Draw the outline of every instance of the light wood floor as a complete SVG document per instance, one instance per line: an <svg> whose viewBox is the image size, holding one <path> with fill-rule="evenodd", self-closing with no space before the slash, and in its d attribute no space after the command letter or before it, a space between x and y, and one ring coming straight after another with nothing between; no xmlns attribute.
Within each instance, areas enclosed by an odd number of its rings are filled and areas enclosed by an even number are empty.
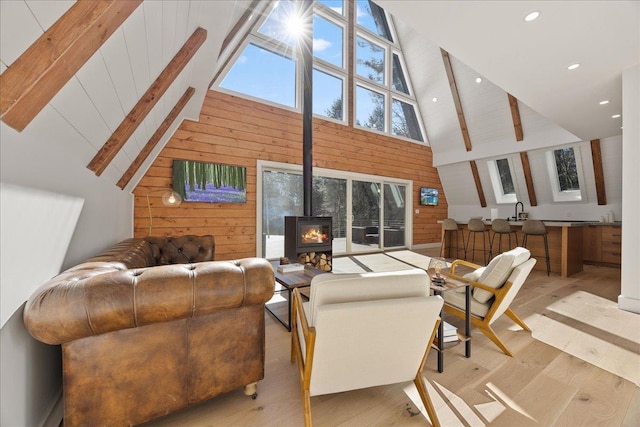
<svg viewBox="0 0 640 427"><path fill-rule="evenodd" d="M441 423L445 426L640 426L640 316L617 310L615 302L620 292L620 269L586 266L584 272L565 279L533 271L512 306L533 330L532 334L519 329L505 315L494 324L498 334L515 354L513 358L506 356L481 333L473 328L472 357L467 359L461 344L445 353L445 372L436 372L436 354L432 351L424 372ZM265 378L259 384L257 401L245 397L240 389L197 406L150 423L154 426L299 426L303 424L302 409L296 369L289 361L290 335L281 325L266 314L266 355ZM419 410L416 388L408 383L311 398L312 416L316 426L425 426L431 423ZM446 317L447 321L463 327L455 318Z"/></svg>

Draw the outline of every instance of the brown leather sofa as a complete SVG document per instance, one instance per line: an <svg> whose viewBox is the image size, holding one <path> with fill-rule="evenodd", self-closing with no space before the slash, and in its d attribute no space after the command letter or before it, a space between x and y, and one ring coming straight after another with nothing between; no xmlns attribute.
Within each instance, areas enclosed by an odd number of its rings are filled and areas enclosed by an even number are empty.
<svg viewBox="0 0 640 427"><path fill-rule="evenodd" d="M133 238L120 242L98 255L61 273L40 287L30 298L25 307L24 322L31 335L47 344L62 344L64 416L64 426L111 426L139 424L243 386L248 394L255 394L255 383L264 377L265 334L264 305L274 293L274 272L268 261L258 258L249 258L232 261L214 261L214 236Z"/></svg>

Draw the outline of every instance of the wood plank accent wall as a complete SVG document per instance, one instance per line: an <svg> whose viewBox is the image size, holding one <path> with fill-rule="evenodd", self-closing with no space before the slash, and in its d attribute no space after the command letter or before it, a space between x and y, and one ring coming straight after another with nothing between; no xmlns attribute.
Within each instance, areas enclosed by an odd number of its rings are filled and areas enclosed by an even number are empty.
<svg viewBox="0 0 640 427"><path fill-rule="evenodd" d="M199 122L185 120L166 145L134 190L134 236L147 236L149 223L146 196L151 190L157 192L150 196L154 235L199 234L214 234L216 241L216 260L256 256L256 211L257 159L302 165L302 125L301 114L215 91L209 91L204 102ZM413 214L413 245L440 242L441 226L436 222L447 217L447 203L437 171L432 165L432 153L430 147L314 118L314 167L333 169L413 180L413 209L421 209L419 214ZM161 200L161 188L170 189L172 182L172 163L174 159L183 159L243 166L247 168L247 202L243 204L217 204L184 202L180 207L163 207ZM421 186L435 187L441 191L440 205L436 207L419 206L418 193Z"/></svg>

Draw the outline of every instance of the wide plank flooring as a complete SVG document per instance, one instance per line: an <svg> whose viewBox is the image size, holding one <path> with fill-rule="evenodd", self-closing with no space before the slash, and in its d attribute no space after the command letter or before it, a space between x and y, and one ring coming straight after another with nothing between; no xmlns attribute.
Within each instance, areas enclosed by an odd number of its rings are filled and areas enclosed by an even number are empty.
<svg viewBox="0 0 640 427"><path fill-rule="evenodd" d="M513 358L506 356L478 330L472 329L472 358L464 358L464 347L459 345L445 352L445 372L437 373L435 352L431 352L424 374L441 423L445 426L640 426L640 315L617 310L616 300L620 292L620 269L587 265L583 272L568 278L533 271L512 306L533 332L525 332L504 316L494 323L494 329L515 354ZM290 361L290 334L266 313L266 355L265 378L258 384L258 399L251 400L239 389L194 407L152 422L148 426L266 426L283 427L304 425L296 367ZM413 384L406 383L311 398L312 418L316 426L422 426L430 425ZM456 318L446 317L447 321L463 328Z"/></svg>

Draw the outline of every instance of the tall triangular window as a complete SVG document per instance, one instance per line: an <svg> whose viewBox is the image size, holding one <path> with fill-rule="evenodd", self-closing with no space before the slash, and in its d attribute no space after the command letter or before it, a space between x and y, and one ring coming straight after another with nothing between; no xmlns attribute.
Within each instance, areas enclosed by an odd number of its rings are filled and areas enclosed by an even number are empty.
<svg viewBox="0 0 640 427"><path fill-rule="evenodd" d="M354 126L414 141L424 142L424 128L403 58L401 46L396 35L391 18L384 10L371 1L318 1L313 3L313 113L318 116L346 124L352 114ZM268 11L256 23L226 71L214 84L218 88L301 111L301 57L296 49L297 1L282 0L269 3ZM354 28L349 29L349 9L354 13ZM350 53L354 56L354 70L349 71ZM350 73L353 80L353 94L348 93ZM348 47L349 33L353 34L353 46ZM353 97L353 111L349 111L349 96Z"/></svg>

